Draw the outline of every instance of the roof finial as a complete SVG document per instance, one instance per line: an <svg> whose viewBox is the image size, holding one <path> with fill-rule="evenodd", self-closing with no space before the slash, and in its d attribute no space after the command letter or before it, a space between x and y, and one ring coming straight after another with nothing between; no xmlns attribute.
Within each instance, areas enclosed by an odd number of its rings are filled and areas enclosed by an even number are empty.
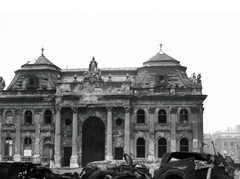
<svg viewBox="0 0 240 179"><path fill-rule="evenodd" d="M159 54L163 54L162 47L162 43L160 43L160 49Z"/></svg>
<svg viewBox="0 0 240 179"><path fill-rule="evenodd" d="M44 50L44 48L40 49L42 50L42 54L40 55L44 56L43 52Z"/></svg>

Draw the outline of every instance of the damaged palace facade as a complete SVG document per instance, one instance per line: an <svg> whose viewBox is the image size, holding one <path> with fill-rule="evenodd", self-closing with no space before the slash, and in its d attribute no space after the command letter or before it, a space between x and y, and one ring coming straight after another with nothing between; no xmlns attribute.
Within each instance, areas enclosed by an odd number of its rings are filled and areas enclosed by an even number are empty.
<svg viewBox="0 0 240 179"><path fill-rule="evenodd" d="M4 90L5 84L1 77L0 90L0 161L31 161L35 163L49 162L51 157L56 167L66 166L75 167L85 166L90 161L117 159L122 159L124 153L130 154L134 158L144 159L142 158L154 159L161 158L164 152L177 151L202 151L201 144L203 140L203 102L207 96L202 94L201 75L188 77L186 73L186 67L180 65L179 61L162 52L162 50L144 63L142 67L136 68L99 68L94 58L91 60L88 68L70 69L60 69L45 57L43 52L37 60L28 62L15 71L15 75L8 87Z"/></svg>

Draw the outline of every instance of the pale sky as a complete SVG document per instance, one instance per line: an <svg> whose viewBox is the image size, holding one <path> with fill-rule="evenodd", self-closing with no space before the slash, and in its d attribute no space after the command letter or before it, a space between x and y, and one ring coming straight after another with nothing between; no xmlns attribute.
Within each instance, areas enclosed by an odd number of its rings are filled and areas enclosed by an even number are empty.
<svg viewBox="0 0 240 179"><path fill-rule="evenodd" d="M150 1L146 4L142 1L114 3L110 1L88 1L88 4L78 4L74 1L65 5L63 1L53 1L49 4L43 1L34 4L28 0L28 7L19 1L15 1L15 7L11 3L5 4L0 3L0 74L8 86L14 76L14 72L28 61L38 58L41 54L41 47L45 49L44 54L50 61L62 69L69 68L87 68L90 60L95 57L99 68L108 67L142 67L143 63L156 54L159 50L159 44L163 43L163 51L179 61L181 65L187 67L187 74L189 78L193 72L202 74L203 94L209 95L204 102L204 133L214 132L218 130L224 130L228 127L233 127L240 123L239 111L240 93L239 75L240 47L240 16L237 4L225 4L220 1L195 4L189 1L188 6L177 1L172 4L153 3Z"/></svg>

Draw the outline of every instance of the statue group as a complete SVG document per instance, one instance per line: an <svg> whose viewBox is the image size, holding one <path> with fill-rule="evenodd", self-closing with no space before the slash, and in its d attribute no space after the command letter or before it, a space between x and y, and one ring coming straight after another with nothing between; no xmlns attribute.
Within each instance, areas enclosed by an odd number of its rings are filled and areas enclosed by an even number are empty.
<svg viewBox="0 0 240 179"><path fill-rule="evenodd" d="M101 80L101 73L100 69L98 69L97 65L97 61L96 63L94 56L93 58L90 62L88 71L86 71L83 73L84 79L84 81L92 81Z"/></svg>

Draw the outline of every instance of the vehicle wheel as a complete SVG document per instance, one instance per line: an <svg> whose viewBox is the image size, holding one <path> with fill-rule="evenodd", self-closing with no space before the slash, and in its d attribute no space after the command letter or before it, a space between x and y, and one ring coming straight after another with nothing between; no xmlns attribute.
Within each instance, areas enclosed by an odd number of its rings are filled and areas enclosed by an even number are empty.
<svg viewBox="0 0 240 179"><path fill-rule="evenodd" d="M169 175L171 176L168 176L164 179L184 179L178 175Z"/></svg>

